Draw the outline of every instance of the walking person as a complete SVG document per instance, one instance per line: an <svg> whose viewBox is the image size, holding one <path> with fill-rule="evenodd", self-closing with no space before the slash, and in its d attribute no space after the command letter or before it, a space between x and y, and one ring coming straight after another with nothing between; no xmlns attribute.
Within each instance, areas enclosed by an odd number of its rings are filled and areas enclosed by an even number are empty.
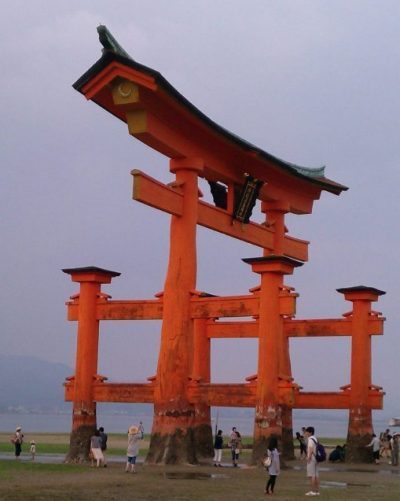
<svg viewBox="0 0 400 501"><path fill-rule="evenodd" d="M307 476L310 481L311 490L306 493L306 496L316 496L320 495L319 488L319 477L318 464L316 458L316 453L318 440L315 436L315 432L314 427L307 427L305 432L305 436L307 440Z"/></svg>
<svg viewBox="0 0 400 501"><path fill-rule="evenodd" d="M280 461L278 447L278 442L276 437L271 436L269 442L267 450L267 457L270 458L270 464L268 467L269 479L267 480L266 487L264 493L267 495L273 495L277 476L280 474Z"/></svg>
<svg viewBox="0 0 400 501"><path fill-rule="evenodd" d="M130 472L132 473L136 473L136 459L139 453L139 448L142 437L142 431L136 426L133 425L129 428L128 433L127 460L125 471L126 473Z"/></svg>
<svg viewBox="0 0 400 501"><path fill-rule="evenodd" d="M15 433L11 441L14 445L15 451L15 457L18 461L20 459L21 451L22 453L22 448L23 440L24 436L22 432L22 429L19 425L16 429Z"/></svg>
<svg viewBox="0 0 400 501"><path fill-rule="evenodd" d="M380 460L380 449L381 443L380 439L375 435L377 434L372 434L372 437L371 442L365 447L372 447L373 460L375 464L379 464L380 463L379 458Z"/></svg>
<svg viewBox="0 0 400 501"><path fill-rule="evenodd" d="M103 462L104 458L101 448L101 443L102 443L99 430L96 430L94 434L91 438L90 442L91 462L91 466L94 467L94 461L96 461L96 468L100 467L101 463Z"/></svg>
<svg viewBox="0 0 400 501"><path fill-rule="evenodd" d="M100 427L99 430L101 441L101 448L103 455L103 466L106 467L107 467L106 453L107 448L107 444L108 436L104 431L104 427Z"/></svg>
<svg viewBox="0 0 400 501"><path fill-rule="evenodd" d="M222 452L223 446L223 441L222 430L218 430L216 437L215 435L214 448L214 466L217 467L221 467Z"/></svg>

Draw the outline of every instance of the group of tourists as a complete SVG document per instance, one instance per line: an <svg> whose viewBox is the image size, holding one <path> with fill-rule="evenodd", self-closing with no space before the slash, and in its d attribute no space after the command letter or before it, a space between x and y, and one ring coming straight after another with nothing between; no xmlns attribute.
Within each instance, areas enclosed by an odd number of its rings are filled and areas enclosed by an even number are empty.
<svg viewBox="0 0 400 501"><path fill-rule="evenodd" d="M242 448L242 440L240 432L234 426L230 435L229 440L227 445L231 452L231 456L233 467L237 467L238 465L239 458ZM224 445L223 434L222 430L218 430L215 437L214 444L214 467L222 467L221 461L222 459L222 452Z"/></svg>
<svg viewBox="0 0 400 501"><path fill-rule="evenodd" d="M315 431L313 427L309 427L302 430L302 436L298 432L296 436L300 444L300 458L307 460L307 476L310 482L310 491L306 492L306 496L319 496L319 477L318 466L320 450L320 446L325 454L323 447L319 443L315 435ZM278 449L278 438L271 435L263 461L263 465L267 470L268 476L264 492L267 495L273 495L277 478L280 473L280 453ZM233 427L228 442L228 447L231 451L232 463L234 467L238 467L238 461L242 446L241 435L235 427ZM215 437L214 444L214 467L221 467L223 445L223 434L222 430L218 430Z"/></svg>
<svg viewBox="0 0 400 501"><path fill-rule="evenodd" d="M325 460L325 450L316 437L314 427L303 427L301 432L296 432L296 438L299 443L300 454L299 459L306 461L306 468L307 476L310 482L310 489L305 496L319 496L319 478L318 463ZM370 442L366 447L371 447L374 462L379 465L380 457L390 458L389 464L397 466L399 458L400 433L391 434L388 428L378 438L374 433ZM277 437L271 436L264 456L263 463L268 472L268 476L264 492L267 496L274 493L277 478L280 473L280 455ZM141 441L144 437L144 430L141 421L138 426L133 425L128 428L127 460L124 472L131 473L136 473L136 463ZM90 440L90 455L92 467L107 467L106 453L108 437L102 426L95 431ZM242 447L242 438L239 431L233 426L227 445L230 450L233 467L237 467ZM224 441L222 429L217 431L214 442L214 467L222 467L222 451L224 447ZM11 440L14 446L16 459L20 458L24 437L21 426L18 426ZM345 456L345 446L337 446L329 455L329 461L343 461ZM31 459L35 460L36 448L36 442L31 439L30 444Z"/></svg>
<svg viewBox="0 0 400 501"><path fill-rule="evenodd" d="M315 429L312 427L303 427L301 435L298 431L295 438L299 441L300 451L300 459L306 460L306 470L310 485L310 490L304 495L309 496L319 496L319 473L318 466L319 462L324 461L326 456L324 447L319 442L315 435ZM267 495L273 495L277 477L280 473L280 453L278 450L278 441L275 436L271 436L269 442L266 454L264 458L263 463L267 470L269 475L264 492Z"/></svg>
<svg viewBox="0 0 400 501"><path fill-rule="evenodd" d="M141 421L138 426L134 425L130 426L128 430L127 459L125 468L125 472L136 473L136 460L139 453L140 443L144 436L144 428ZM91 466L101 467L99 466L107 467L106 455L108 436L104 431L104 427L100 427L91 438L90 443L90 450Z"/></svg>
<svg viewBox="0 0 400 501"><path fill-rule="evenodd" d="M99 466L107 467L106 453L107 447L108 435L104 432L104 427L101 427L96 430L94 434L90 440L90 452L91 466L94 467L96 463L96 467L101 467Z"/></svg>
<svg viewBox="0 0 400 501"><path fill-rule="evenodd" d="M22 446L24 442L24 435L22 432L22 428L21 426L17 426L14 434L11 438L10 442L14 445L15 457L18 461L19 460L21 455L22 450ZM32 460L35 460L36 450L36 444L35 440L31 440L30 443L30 450L29 448L30 455Z"/></svg>
<svg viewBox="0 0 400 501"><path fill-rule="evenodd" d="M389 429L387 429L379 435L379 439L374 433L370 442L366 447L371 447L372 452L373 460L375 464L379 464L381 458L389 459L389 464L394 466L398 466L399 462L400 433L395 433L391 434Z"/></svg>

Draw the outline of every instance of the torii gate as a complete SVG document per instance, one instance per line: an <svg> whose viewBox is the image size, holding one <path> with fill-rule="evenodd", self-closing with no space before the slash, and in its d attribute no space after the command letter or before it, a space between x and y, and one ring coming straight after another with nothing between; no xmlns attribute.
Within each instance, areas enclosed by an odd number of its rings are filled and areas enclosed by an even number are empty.
<svg viewBox="0 0 400 501"><path fill-rule="evenodd" d="M65 399L73 402L73 417L69 459L87 456L89 437L96 425L96 402L137 402L154 403L154 417L147 463L196 462L198 457L212 454L210 406L255 407L253 457L254 462L263 455L269 437L274 434L280 438L286 458L293 455L292 408L349 409L348 458L358 460L365 458L365 445L372 432L372 409L383 408L383 391L371 382L371 335L383 333L383 317L370 307L384 292L371 287L360 286L338 290L352 305L352 310L340 319L294 320L297 293L284 284L284 278L308 260L308 242L288 236L284 221L286 213L309 214L323 190L338 195L347 188L324 177L324 168L308 169L281 160L232 134L213 122L190 103L157 72L132 60L103 26L97 28L104 48L102 57L74 84L74 88L128 125L130 134L170 158L169 168L176 178L167 186L137 170L132 172L134 180L133 199L171 214L171 230L169 262L163 293L151 300L115 300L101 291L101 284L110 283L119 273L95 267L64 269L81 288L68 303L68 319L78 321L77 357L75 374L65 382ZM162 319L161 344L156 375L144 384L109 383L97 371L99 323L106 320L139 320ZM196 229L198 224L262 248L262 257L242 259L260 278L260 286L241 296L217 297L196 290ZM306 336L352 336L351 383L336 392L303 392L292 376L288 339ZM210 382L210 343L212 338L259 338L257 373L241 384L214 384ZM198 177L210 182L215 205L199 200ZM259 224L249 220L256 199L260 200L266 222ZM222 321L223 317L250 317L248 321Z"/></svg>

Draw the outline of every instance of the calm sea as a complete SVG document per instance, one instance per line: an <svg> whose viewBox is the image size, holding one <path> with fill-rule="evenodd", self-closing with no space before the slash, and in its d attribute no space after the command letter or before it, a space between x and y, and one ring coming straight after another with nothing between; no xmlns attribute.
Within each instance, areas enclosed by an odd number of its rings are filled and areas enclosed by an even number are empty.
<svg viewBox="0 0 400 501"><path fill-rule="evenodd" d="M13 432L16 426L21 426L26 435L31 435L35 432L42 433L69 433L71 429L71 414L0 414L0 432ZM347 434L347 413L338 410L333 413L305 413L294 411L293 427L294 431L299 430L304 426L314 426L317 435L323 437L331 437L344 438ZM151 432L152 416L128 414L112 414L98 413L97 421L99 426L103 426L108 433L125 433L130 425L142 422L146 433ZM228 434L234 425L243 435L252 435L253 429L253 416L229 417L218 415L215 411L212 415L213 432L216 426L223 430L224 434ZM389 418L381 416L374 418L374 430L379 433L387 428Z"/></svg>

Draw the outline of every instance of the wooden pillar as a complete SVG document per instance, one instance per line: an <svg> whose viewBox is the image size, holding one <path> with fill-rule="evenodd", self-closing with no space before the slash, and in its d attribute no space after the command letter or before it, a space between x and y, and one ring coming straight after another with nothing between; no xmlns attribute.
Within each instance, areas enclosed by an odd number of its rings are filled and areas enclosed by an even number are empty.
<svg viewBox="0 0 400 501"><path fill-rule="evenodd" d="M244 259L245 263L251 264L253 272L261 274L261 280L259 314L259 340L257 385L253 451L253 461L257 462L263 456L268 445L269 437L273 435L282 441L282 407L279 394L280 370L280 353L284 348L283 321L281 313L280 295L282 288L284 275L293 273L293 268L302 264L284 256L276 256L272 255L267 257Z"/></svg>
<svg viewBox="0 0 400 501"><path fill-rule="evenodd" d="M76 363L75 367L72 430L70 438L70 446L66 461L77 462L88 459L90 438L96 428L96 404L93 398L93 383L97 373L98 357L99 325L96 313L96 306L102 283L110 283L113 277L119 276L119 273L94 267L67 269L62 270L71 276L72 281L80 283L80 288L78 302L78 317Z"/></svg>
<svg viewBox="0 0 400 501"><path fill-rule="evenodd" d="M207 335L207 327L209 320L205 319L194 319L193 323L194 328L193 335L193 362L191 379L193 384L198 384L199 382L210 383L210 340ZM199 456L208 457L212 457L214 452L213 447L213 441L211 423L211 413L210 406L205 403L196 403L194 406L194 438L197 452Z"/></svg>
<svg viewBox="0 0 400 501"><path fill-rule="evenodd" d="M163 318L160 349L155 387L154 417L150 445L146 461L150 463L197 463L193 424L194 420L194 406L188 403L187 387L191 371L193 344L193 322L190 316L190 296L196 285L197 260L196 253L196 233L198 202L198 173L202 171L203 165L201 159L185 159L171 160L170 169L176 175L175 188L183 193L183 209L182 216L172 216L171 220L169 261L163 296Z"/></svg>
<svg viewBox="0 0 400 501"><path fill-rule="evenodd" d="M370 440L373 432L372 417L372 411L368 404L368 399L372 384L371 371L372 366L371 353L371 336L369 332L368 325L371 314L371 302L377 301L384 292L370 287L359 286L337 290L345 295L345 299L353 303L352 315L351 367L350 400L349 419L346 454L346 459L351 462L370 462L371 452L365 446Z"/></svg>
<svg viewBox="0 0 400 501"><path fill-rule="evenodd" d="M274 255L283 255L285 233L287 230L285 224L285 216L290 210L288 203L283 201L271 201L269 202L262 202L261 207L262 212L266 214L266 219L265 224L274 230L274 235L273 250L263 249L263 256ZM290 406L284 404L281 406L282 424L282 455L284 459L294 459L293 426L293 412ZM279 353L281 372L291 380L292 376L290 354L289 338L283 336L282 343L282 348Z"/></svg>

